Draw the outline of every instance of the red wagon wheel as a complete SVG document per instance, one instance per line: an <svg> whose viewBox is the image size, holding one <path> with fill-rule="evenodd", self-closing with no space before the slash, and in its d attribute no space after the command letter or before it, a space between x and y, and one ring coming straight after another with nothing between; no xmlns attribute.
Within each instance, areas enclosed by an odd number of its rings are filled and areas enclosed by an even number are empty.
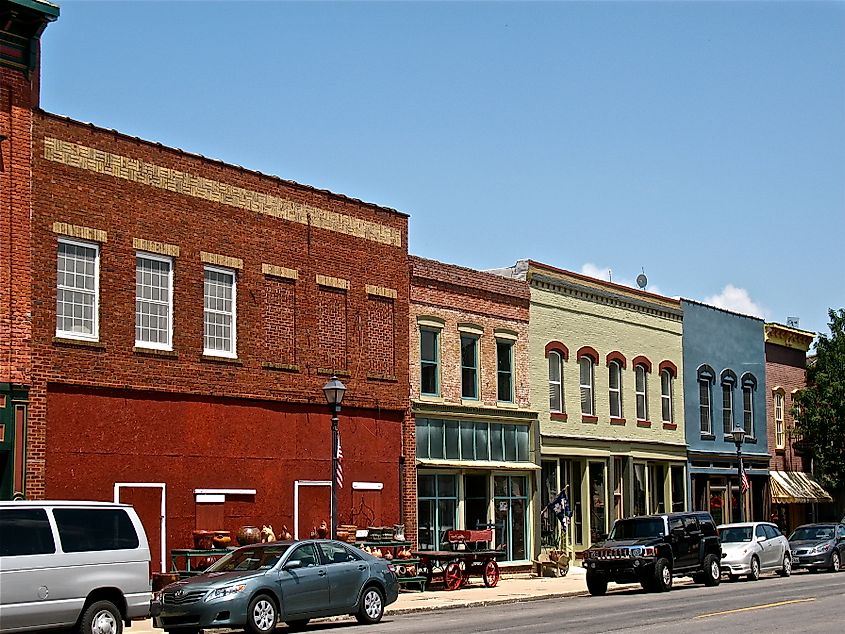
<svg viewBox="0 0 845 634"><path fill-rule="evenodd" d="M491 559L485 564L483 575L483 581L486 587L490 588L496 586L500 578L500 573L498 565L496 561Z"/></svg>
<svg viewBox="0 0 845 634"><path fill-rule="evenodd" d="M458 563L456 562L451 562L446 567L444 573L444 579L447 590L456 590L460 588L463 582L463 573Z"/></svg>

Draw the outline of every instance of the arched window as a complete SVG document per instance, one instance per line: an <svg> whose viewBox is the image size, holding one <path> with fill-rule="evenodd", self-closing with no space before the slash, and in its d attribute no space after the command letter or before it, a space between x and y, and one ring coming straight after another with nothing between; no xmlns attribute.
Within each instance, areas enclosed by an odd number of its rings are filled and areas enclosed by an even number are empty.
<svg viewBox="0 0 845 634"><path fill-rule="evenodd" d="M784 399L785 395L783 389L776 389L774 393L774 408L775 430L775 440L777 449L784 449L785 445L784 412Z"/></svg>
<svg viewBox="0 0 845 634"><path fill-rule="evenodd" d="M756 391L757 383L756 378L751 373L744 373L741 378L743 402L743 424L747 437L752 438L755 436L754 427L754 392Z"/></svg>
<svg viewBox="0 0 845 634"><path fill-rule="evenodd" d="M734 372L730 370L724 370L721 375L722 395L722 408L723 430L725 435L730 435L734 426L734 391L736 384L736 376Z"/></svg>
<svg viewBox="0 0 845 634"><path fill-rule="evenodd" d="M561 353L556 350L553 350L548 353L549 391L549 402L550 412L557 413L563 413L564 407L562 385L562 378L563 370Z"/></svg>
<svg viewBox="0 0 845 634"><path fill-rule="evenodd" d="M648 415L647 382L647 370L646 366L642 364L635 365L636 412L637 421L648 421Z"/></svg>
<svg viewBox="0 0 845 634"><path fill-rule="evenodd" d="M590 357L585 355L579 359L580 389L581 410L582 415L593 416L595 411L594 402L594 369L595 361Z"/></svg>
<svg viewBox="0 0 845 634"><path fill-rule="evenodd" d="M711 366L705 364L699 367L698 372L700 421L701 435L712 437L713 433L712 422L712 410L711 387L715 379L715 373Z"/></svg>
<svg viewBox="0 0 845 634"><path fill-rule="evenodd" d="M610 417L615 418L623 418L622 407L622 368L620 362L616 360L612 360L608 362L609 392Z"/></svg>
<svg viewBox="0 0 845 634"><path fill-rule="evenodd" d="M661 407L662 421L665 423L673 423L673 382L674 376L669 368L666 368L661 371Z"/></svg>

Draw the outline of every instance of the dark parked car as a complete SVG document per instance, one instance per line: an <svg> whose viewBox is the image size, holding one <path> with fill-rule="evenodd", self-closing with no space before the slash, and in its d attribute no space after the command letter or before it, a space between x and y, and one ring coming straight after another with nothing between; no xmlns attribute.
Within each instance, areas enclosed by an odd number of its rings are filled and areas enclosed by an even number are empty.
<svg viewBox="0 0 845 634"><path fill-rule="evenodd" d="M584 565L587 569L586 582L591 595L602 595L606 593L608 582L626 583L639 582L646 591L667 591L671 589L673 576L691 575L696 582L711 586L719 585L720 578L721 545L713 519L708 512L689 512L635 517L616 521L608 538L584 552Z"/></svg>
<svg viewBox="0 0 845 634"><path fill-rule="evenodd" d="M385 606L397 600L399 583L391 565L350 545L330 540L301 540L276 542L242 547L221 558L202 574L166 586L152 602L151 609L155 626L178 634L196 634L203 628L222 628L241 627L253 634L272 632L280 620L294 628L302 628L313 618L347 614L355 615L360 623L375 623L381 620Z"/></svg>
<svg viewBox="0 0 845 634"><path fill-rule="evenodd" d="M789 536L789 543L793 558L793 569L800 568L806 568L810 570L827 569L836 572L840 570L845 557L845 524L824 523L801 525Z"/></svg>

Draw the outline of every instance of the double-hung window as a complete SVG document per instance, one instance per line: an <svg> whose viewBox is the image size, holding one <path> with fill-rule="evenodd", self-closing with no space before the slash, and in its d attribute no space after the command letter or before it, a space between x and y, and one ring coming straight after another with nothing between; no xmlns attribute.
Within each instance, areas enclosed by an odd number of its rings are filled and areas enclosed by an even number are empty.
<svg viewBox="0 0 845 634"><path fill-rule="evenodd" d="M166 350L172 350L172 260L166 257L156 256L139 252L136 256L136 297L135 342L136 347L142 347Z"/></svg>
<svg viewBox="0 0 845 634"><path fill-rule="evenodd" d="M701 435L706 436L712 436L714 434L711 392L711 386L713 382L714 374L712 369L708 366L702 366L698 372L699 398L700 424Z"/></svg>
<svg viewBox="0 0 845 634"><path fill-rule="evenodd" d="M661 371L661 405L662 421L670 424L673 420L673 375L669 369L665 369Z"/></svg>
<svg viewBox="0 0 845 634"><path fill-rule="evenodd" d="M743 424L747 437L752 438L754 437L753 411L753 388L749 385L743 385L742 389L743 399Z"/></svg>
<svg viewBox="0 0 845 634"><path fill-rule="evenodd" d="M647 387L647 374L645 366L641 365L636 365L635 370L636 408L636 412L637 420L642 421L648 421Z"/></svg>
<svg viewBox="0 0 845 634"><path fill-rule="evenodd" d="M513 402L514 398L513 369L513 350L514 342L509 340L496 340L497 362L497 400L500 402Z"/></svg>
<svg viewBox="0 0 845 634"><path fill-rule="evenodd" d="M613 418L622 418L622 371L620 363L614 360L608 363L609 393L610 416Z"/></svg>
<svg viewBox="0 0 845 634"><path fill-rule="evenodd" d="M99 301L99 246L95 244L61 239L58 243L57 266L56 336L97 341L99 336L98 325Z"/></svg>
<svg viewBox="0 0 845 634"><path fill-rule="evenodd" d="M729 435L733 428L734 417L733 416L733 384L729 382L722 382L722 406L723 428L725 435Z"/></svg>
<svg viewBox="0 0 845 634"><path fill-rule="evenodd" d="M461 352L462 399L477 400L479 396L478 381L478 337L473 335L462 334L460 338Z"/></svg>
<svg viewBox="0 0 845 634"><path fill-rule="evenodd" d="M777 391L774 395L775 438L777 449L783 449L785 445L784 416L784 393Z"/></svg>
<svg viewBox="0 0 845 634"><path fill-rule="evenodd" d="M420 328L421 377L421 394L429 396L439 396L440 390L439 364L440 360L440 352L439 348L440 332L438 329L425 328Z"/></svg>
<svg viewBox="0 0 845 634"><path fill-rule="evenodd" d="M548 355L549 381L549 402L550 412L555 413L562 413L564 405L563 401L562 382L562 377L563 371L561 354L556 351L550 351Z"/></svg>
<svg viewBox="0 0 845 634"><path fill-rule="evenodd" d="M579 360L580 388L581 408L582 415L593 416L595 411L594 402L594 360L587 356L582 356Z"/></svg>
<svg viewBox="0 0 845 634"><path fill-rule="evenodd" d="M204 271L204 354L209 355L236 358L237 354L236 341L236 275L233 270L214 267L206 267Z"/></svg>

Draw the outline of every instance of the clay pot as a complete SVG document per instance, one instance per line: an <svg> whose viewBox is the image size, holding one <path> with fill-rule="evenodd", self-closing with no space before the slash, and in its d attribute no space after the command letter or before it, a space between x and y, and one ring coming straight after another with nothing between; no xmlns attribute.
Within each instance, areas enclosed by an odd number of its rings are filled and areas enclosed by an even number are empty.
<svg viewBox="0 0 845 634"><path fill-rule="evenodd" d="M259 528L255 526L248 526L241 526L236 533L238 544L242 546L259 543L261 540L261 532Z"/></svg>
<svg viewBox="0 0 845 634"><path fill-rule="evenodd" d="M160 573L156 572L152 574L152 592L156 592L161 590L168 585L180 580L180 575L177 573Z"/></svg>
<svg viewBox="0 0 845 634"><path fill-rule="evenodd" d="M549 557L550 561L555 562L557 562L560 558L562 553L558 550L551 550L549 553Z"/></svg>
<svg viewBox="0 0 845 634"><path fill-rule="evenodd" d="M393 541L405 541L405 524L398 524L393 526Z"/></svg>
<svg viewBox="0 0 845 634"><path fill-rule="evenodd" d="M226 536L214 536L212 540L214 548L221 549L228 548L232 540L231 536Z"/></svg>
<svg viewBox="0 0 845 634"><path fill-rule="evenodd" d="M324 519L317 528L316 531L317 536L321 539L326 539L329 534L329 528L327 523Z"/></svg>
<svg viewBox="0 0 845 634"><path fill-rule="evenodd" d="M288 529L286 525L283 525L281 533L278 537L282 540L292 540L292 535Z"/></svg>
<svg viewBox="0 0 845 634"><path fill-rule="evenodd" d="M192 534L194 543L194 548L200 550L207 550L213 548L213 543L214 531L202 530L194 530Z"/></svg>

